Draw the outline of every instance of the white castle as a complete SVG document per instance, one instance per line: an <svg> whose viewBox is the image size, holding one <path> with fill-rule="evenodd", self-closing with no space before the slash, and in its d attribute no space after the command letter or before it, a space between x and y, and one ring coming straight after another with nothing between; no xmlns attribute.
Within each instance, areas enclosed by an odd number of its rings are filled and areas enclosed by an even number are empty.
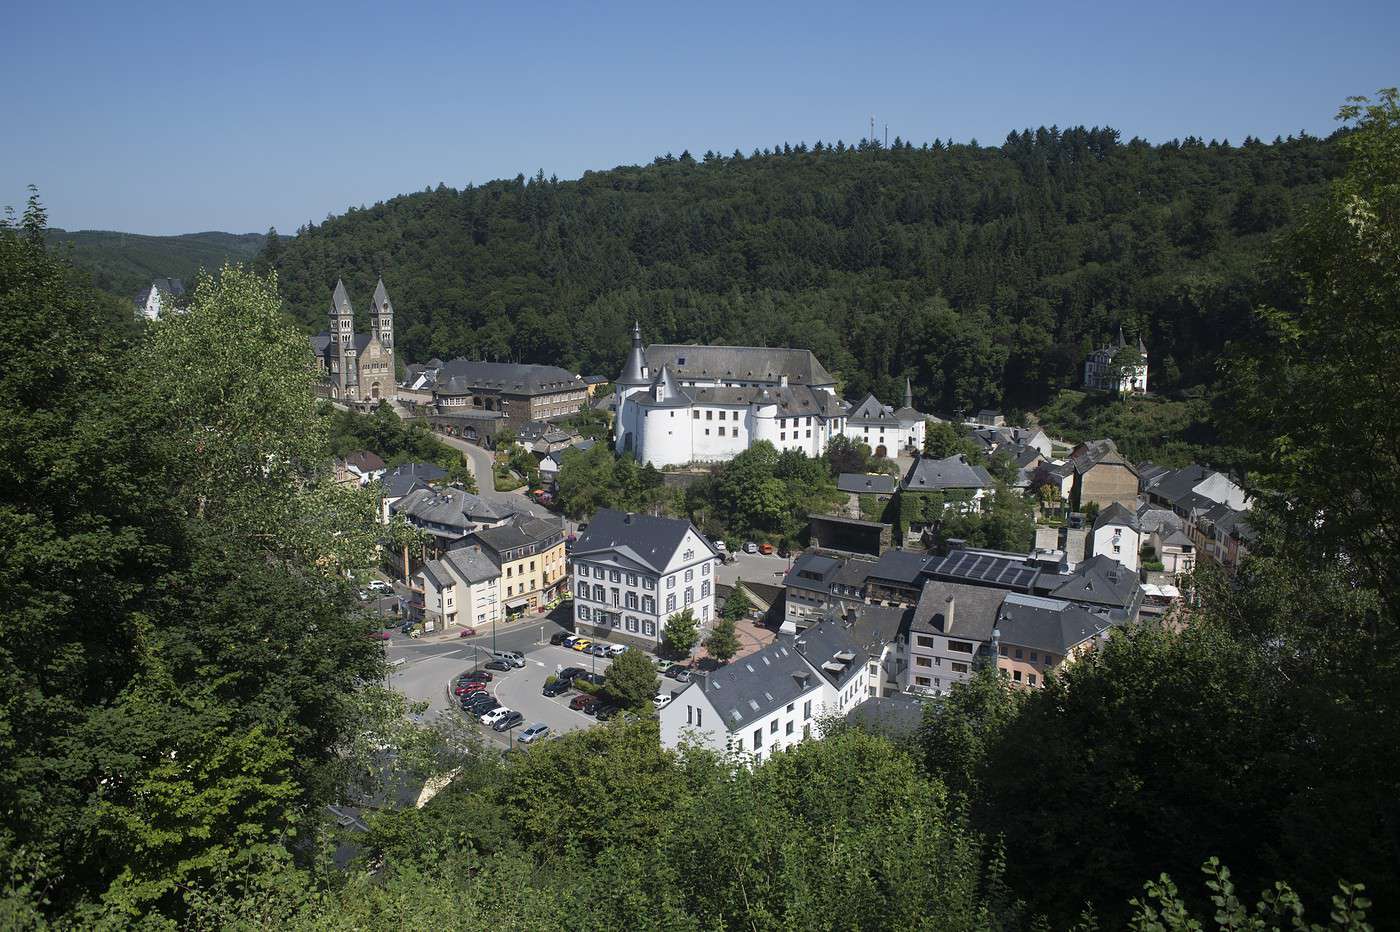
<svg viewBox="0 0 1400 932"><path fill-rule="evenodd" d="M835 380L808 349L656 344L643 348L640 327L634 323L631 349L616 385L618 397L613 439L618 453L629 453L638 461L659 467L729 460L764 439L780 451L797 449L812 457L820 456L833 436L844 433L882 455L922 442L924 417L913 410L908 387L904 407L897 412L886 411L887 428L877 422L878 403L858 425L848 425L852 408L837 396Z"/></svg>

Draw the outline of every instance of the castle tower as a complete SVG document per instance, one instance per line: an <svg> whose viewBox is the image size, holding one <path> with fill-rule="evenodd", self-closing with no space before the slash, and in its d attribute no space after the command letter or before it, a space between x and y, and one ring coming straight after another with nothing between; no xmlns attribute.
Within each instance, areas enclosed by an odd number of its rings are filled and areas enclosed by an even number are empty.
<svg viewBox="0 0 1400 932"><path fill-rule="evenodd" d="M329 346L331 374L334 396L338 398L354 398L358 372L354 349L353 312L347 293L342 281L338 279L332 297L332 304L329 315Z"/></svg>
<svg viewBox="0 0 1400 932"><path fill-rule="evenodd" d="M904 395L903 406L904 408L909 409L913 407L912 400L912 384L910 379L906 376L906 386Z"/></svg>
<svg viewBox="0 0 1400 932"><path fill-rule="evenodd" d="M631 346L622 372L615 382L617 397L614 428L615 436L615 450L620 453L630 451L637 442L636 405L629 401L634 394L648 390L651 381L648 377L639 324L635 320L631 335Z"/></svg>

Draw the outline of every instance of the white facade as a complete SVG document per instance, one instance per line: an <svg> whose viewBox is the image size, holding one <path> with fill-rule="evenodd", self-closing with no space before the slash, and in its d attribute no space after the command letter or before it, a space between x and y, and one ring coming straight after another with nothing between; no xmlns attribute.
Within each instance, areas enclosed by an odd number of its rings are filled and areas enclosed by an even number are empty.
<svg viewBox="0 0 1400 932"><path fill-rule="evenodd" d="M432 561L415 575L413 583L423 593L423 616L430 629L454 625L477 627L489 625L501 620L501 578L499 568L493 567L482 573L490 564L483 555L463 557L459 551L452 551L439 560ZM475 572L465 571L468 565L475 568Z"/></svg>
<svg viewBox="0 0 1400 932"><path fill-rule="evenodd" d="M666 621L674 614L689 608L704 632L715 618L715 580L719 559L710 545L692 528L688 529L675 549L652 566L638 555L651 552L639 542L635 547L625 543L600 550L584 549L586 538L582 539L572 558L575 625L577 631L641 644L653 650L662 638Z"/></svg>
<svg viewBox="0 0 1400 932"><path fill-rule="evenodd" d="M1137 348L1143 363L1126 372L1118 373L1112 364L1113 355L1128 346L1120 327L1117 341L1095 351L1086 359L1084 367L1084 383L1087 388L1117 392L1121 394L1147 393L1148 369L1145 344L1139 339Z"/></svg>
<svg viewBox="0 0 1400 932"><path fill-rule="evenodd" d="M1137 529L1124 522L1110 521L1094 528L1092 534L1092 554L1097 555L1105 555L1118 562L1135 575L1140 567L1141 534Z"/></svg>

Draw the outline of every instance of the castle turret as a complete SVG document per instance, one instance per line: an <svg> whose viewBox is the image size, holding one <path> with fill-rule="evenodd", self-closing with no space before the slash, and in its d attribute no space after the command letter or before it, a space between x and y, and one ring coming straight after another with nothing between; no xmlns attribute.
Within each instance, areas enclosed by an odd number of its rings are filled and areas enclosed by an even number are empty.
<svg viewBox="0 0 1400 932"><path fill-rule="evenodd" d="M633 395L645 391L650 387L639 325L635 320L631 335L631 346L621 374L615 381L616 405L614 416L615 449L620 453L632 450L638 442L639 416L636 405L631 399Z"/></svg>
<svg viewBox="0 0 1400 932"><path fill-rule="evenodd" d="M906 376L906 386L904 395L903 406L904 408L909 409L913 407L912 390L912 384L910 379Z"/></svg>
<svg viewBox="0 0 1400 932"><path fill-rule="evenodd" d="M620 386L645 386L649 384L647 373L639 323L635 322L632 331L632 345L620 376L615 382Z"/></svg>

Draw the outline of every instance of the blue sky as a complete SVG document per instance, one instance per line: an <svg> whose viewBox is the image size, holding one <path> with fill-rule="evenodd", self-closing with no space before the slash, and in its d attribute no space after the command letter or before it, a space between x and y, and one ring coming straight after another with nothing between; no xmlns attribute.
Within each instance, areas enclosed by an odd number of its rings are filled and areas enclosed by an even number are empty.
<svg viewBox="0 0 1400 932"><path fill-rule="evenodd" d="M54 226L161 233L282 230L442 181L454 187L537 170L571 179L590 169L643 162L668 151L750 150L788 142L860 138L873 112L879 128L918 142L937 137L999 144L1009 129L1042 125L1108 125L1155 141L1193 134L1207 138L1329 133L1343 98L1400 83L1400 3L939 3L457 3L73 3L8 1L0 34L0 127L0 204L22 204L27 183L38 185Z"/></svg>

